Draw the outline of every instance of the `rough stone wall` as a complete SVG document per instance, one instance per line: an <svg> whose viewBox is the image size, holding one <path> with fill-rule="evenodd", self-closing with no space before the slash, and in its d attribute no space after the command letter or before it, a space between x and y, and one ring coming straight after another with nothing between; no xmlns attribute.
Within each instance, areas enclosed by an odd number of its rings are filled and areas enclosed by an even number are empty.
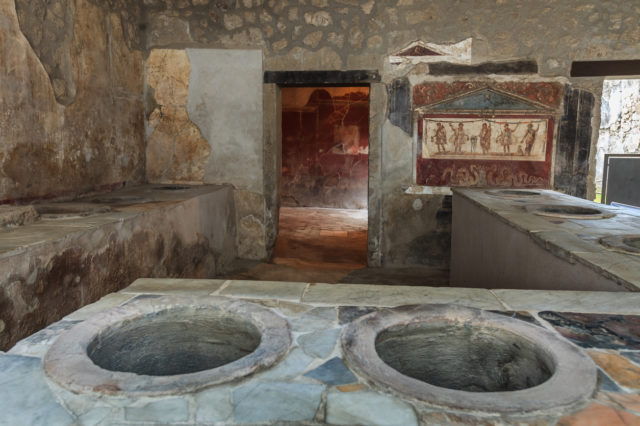
<svg viewBox="0 0 640 426"><path fill-rule="evenodd" d="M146 0L148 47L187 46L264 48L265 69L333 69L382 67L383 57L417 39L438 43L451 43L474 37L474 60L502 60L514 58L537 58L544 75L568 74L570 62L576 59L620 58L625 59L636 57L640 34L637 22L640 16L640 5L632 0L574 0L568 1L542 0L533 2L525 0L435 0L426 2L415 0Z"/></svg>
<svg viewBox="0 0 640 426"><path fill-rule="evenodd" d="M111 12L107 3L92 3L87 0L27 1L0 0L0 57L2 61L0 80L3 92L0 98L0 202L66 195L142 180L144 173L143 80L141 51L131 50L133 38L123 28L135 29L132 22L139 19L131 12L123 22L121 13Z"/></svg>
<svg viewBox="0 0 640 426"><path fill-rule="evenodd" d="M596 157L595 179L597 191L601 190L602 186L604 159L604 154L627 154L640 153L640 79L630 80L604 80L601 109L601 117Z"/></svg>

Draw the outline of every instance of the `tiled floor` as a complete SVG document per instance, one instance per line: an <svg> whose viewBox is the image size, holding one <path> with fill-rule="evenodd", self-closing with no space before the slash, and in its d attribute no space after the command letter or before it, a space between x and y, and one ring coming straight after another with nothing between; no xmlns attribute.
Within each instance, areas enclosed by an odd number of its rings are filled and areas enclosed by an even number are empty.
<svg viewBox="0 0 640 426"><path fill-rule="evenodd" d="M393 268L367 268L366 262L367 240L367 210L330 209L324 208L303 208L281 207L280 212L278 238L271 261L267 263L251 264L252 263L237 264L235 269L226 277L234 279L246 279L268 281L298 281L332 283L367 283L371 284L448 286L448 271L425 267Z"/></svg>

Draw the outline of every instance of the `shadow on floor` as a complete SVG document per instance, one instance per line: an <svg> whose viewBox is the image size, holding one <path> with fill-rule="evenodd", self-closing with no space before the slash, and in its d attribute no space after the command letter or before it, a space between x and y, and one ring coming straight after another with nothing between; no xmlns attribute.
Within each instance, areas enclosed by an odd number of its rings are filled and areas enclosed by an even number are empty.
<svg viewBox="0 0 640 426"><path fill-rule="evenodd" d="M366 263L367 235L367 210L357 210L315 208L297 208L283 207L280 211L280 218L278 239L270 263L242 260L236 261L223 278L269 281L284 281L338 283L425 286L449 286L449 271L422 266L386 268L367 268Z"/></svg>

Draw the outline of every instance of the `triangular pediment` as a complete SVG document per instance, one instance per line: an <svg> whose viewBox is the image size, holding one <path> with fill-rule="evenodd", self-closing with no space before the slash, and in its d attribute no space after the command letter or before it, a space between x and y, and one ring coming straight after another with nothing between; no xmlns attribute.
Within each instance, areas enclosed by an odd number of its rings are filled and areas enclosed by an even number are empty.
<svg viewBox="0 0 640 426"><path fill-rule="evenodd" d="M445 100L427 107L430 110L443 111L484 111L488 110L497 111L545 111L549 109L534 102L490 88L485 88L469 93L467 93L456 98Z"/></svg>
<svg viewBox="0 0 640 426"><path fill-rule="evenodd" d="M425 46L417 44L413 46L409 47L402 51L396 54L397 56L404 57L410 57L431 56L442 56L442 53L436 51L428 48Z"/></svg>
<svg viewBox="0 0 640 426"><path fill-rule="evenodd" d="M389 62L396 65L438 62L465 63L469 63L471 56L472 39L468 38L457 43L451 44L438 44L417 40L407 45L393 53L389 56Z"/></svg>

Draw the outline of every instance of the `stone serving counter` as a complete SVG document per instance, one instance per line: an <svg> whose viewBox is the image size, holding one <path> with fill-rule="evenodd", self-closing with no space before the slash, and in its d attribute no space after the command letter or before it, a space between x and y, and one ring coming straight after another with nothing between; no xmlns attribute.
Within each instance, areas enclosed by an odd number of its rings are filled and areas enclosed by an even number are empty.
<svg viewBox="0 0 640 426"><path fill-rule="evenodd" d="M547 190L505 190L453 189L451 285L468 287L616 291L640 291L640 258L632 246L621 244L623 240L633 244L640 233L640 210L607 206Z"/></svg>
<svg viewBox="0 0 640 426"><path fill-rule="evenodd" d="M236 256L236 232L233 188L225 186L144 185L65 202L38 204L27 206L3 206L0 214L0 262L0 349L7 349L16 342L109 293L119 290L140 276L210 278Z"/></svg>
<svg viewBox="0 0 640 426"><path fill-rule="evenodd" d="M640 422L640 295L633 293L505 290L271 282L180 279L139 279L130 286L81 309L20 342L0 357L0 410L5 424L107 425L156 424L363 424L369 425L494 424L578 425L582 424L629 425ZM347 324L366 314L393 306L417 303L448 303L489 310L533 324L583 348L598 366L598 391L581 406L569 411L541 411L525 415L457 410L433 406L371 383L356 372L344 357L340 336ZM72 393L58 386L45 376L41 360L55 340L68 329L116 306L126 311L134 302L163 296L186 297L219 296L253 302L268 308L287 321L293 341L285 357L272 367L241 379L200 390L161 396L118 396L96 393Z"/></svg>

